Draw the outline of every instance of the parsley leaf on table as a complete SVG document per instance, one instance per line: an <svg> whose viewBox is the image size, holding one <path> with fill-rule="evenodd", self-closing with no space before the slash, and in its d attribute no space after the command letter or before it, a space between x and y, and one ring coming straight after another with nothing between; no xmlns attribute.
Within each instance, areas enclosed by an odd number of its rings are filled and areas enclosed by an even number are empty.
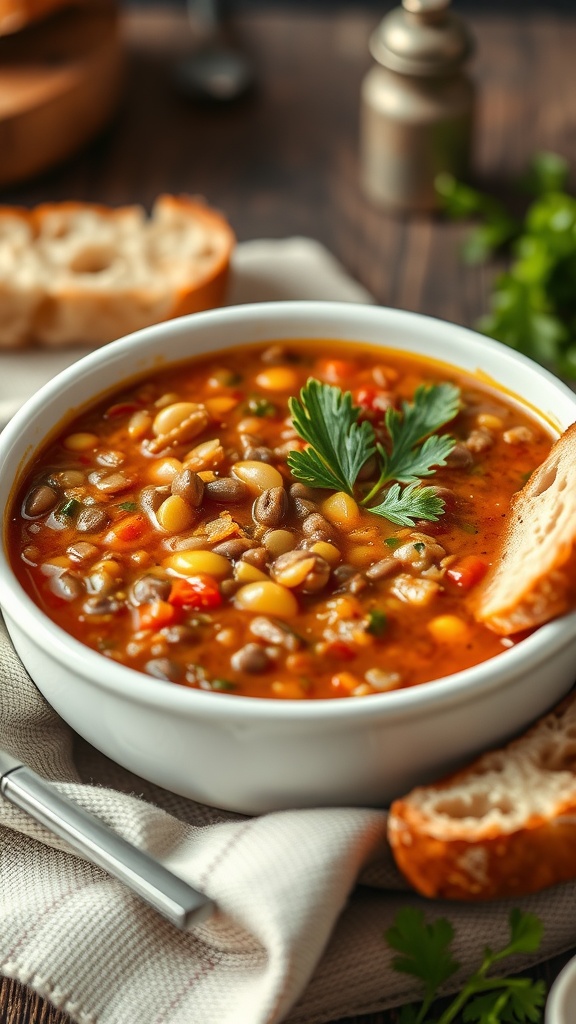
<svg viewBox="0 0 576 1024"><path fill-rule="evenodd" d="M456 386L448 383L417 387L412 402L404 401L400 410L388 408L385 418L388 446L377 441L373 424L360 418L362 410L353 404L352 394L310 378L297 398L290 398L289 406L295 430L309 446L305 450L288 453L288 465L294 477L310 486L344 492L354 497L356 484L360 471L372 457L376 457L375 482L359 502L369 511L399 525L413 526L416 519L438 520L445 506L433 487L421 487L419 481L432 475L437 467L444 465L455 443L452 437L435 433L458 414L461 394Z"/></svg>
<svg viewBox="0 0 576 1024"><path fill-rule="evenodd" d="M476 324L479 330L520 351L565 377L576 378L576 292L573 285L576 275L576 197L566 192L569 165L560 155L542 152L534 157L524 178L525 189L535 197L525 212L523 220L516 220L500 203L445 174L438 177L436 184L447 214L453 218L478 217L481 223L469 233L462 255L466 262L485 262L495 251L506 247L509 253L507 270L495 278L490 298L490 309Z"/></svg>
<svg viewBox="0 0 576 1024"><path fill-rule="evenodd" d="M453 958L451 950L454 933L451 923L442 918L428 924L422 911L409 907L399 911L391 928L386 931L385 937L390 947L398 953L392 958L392 966L397 971L418 978L423 985L423 1001L418 1009L413 1005L401 1008L400 1024L450 1024L461 1018L467 1024L540 1024L545 997L545 987L542 981L535 982L528 978L513 978L489 976L488 971L498 962L514 954L536 952L540 945L543 931L541 922L535 915L514 909L509 916L510 939L505 947L497 951L486 948L481 964L437 1019L433 1022L428 1015L429 1009L439 994L439 988L458 970L459 965Z"/></svg>

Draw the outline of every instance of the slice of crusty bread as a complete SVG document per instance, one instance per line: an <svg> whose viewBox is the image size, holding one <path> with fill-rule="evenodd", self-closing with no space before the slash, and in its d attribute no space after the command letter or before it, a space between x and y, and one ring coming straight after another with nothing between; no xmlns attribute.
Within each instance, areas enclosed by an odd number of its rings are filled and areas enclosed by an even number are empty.
<svg viewBox="0 0 576 1024"><path fill-rule="evenodd" d="M200 201L167 195L157 198L149 219L140 206L113 208L81 203L44 204L30 211L0 206L0 347L13 348L33 343L49 346L79 345L97 346L161 320L216 306L223 302L234 236L224 217Z"/></svg>
<svg viewBox="0 0 576 1024"><path fill-rule="evenodd" d="M572 424L555 443L546 459L512 500L507 526L498 557L474 595L474 613L478 620L500 635L509 635L522 630L533 628L565 612L574 604L576 597L576 424Z"/></svg>
<svg viewBox="0 0 576 1024"><path fill-rule="evenodd" d="M480 900L524 895L576 877L576 694L566 699L525 734L502 749L482 755L467 768L434 785L419 787L391 805L388 828L390 843L399 868L411 884L425 896L467 900Z"/></svg>

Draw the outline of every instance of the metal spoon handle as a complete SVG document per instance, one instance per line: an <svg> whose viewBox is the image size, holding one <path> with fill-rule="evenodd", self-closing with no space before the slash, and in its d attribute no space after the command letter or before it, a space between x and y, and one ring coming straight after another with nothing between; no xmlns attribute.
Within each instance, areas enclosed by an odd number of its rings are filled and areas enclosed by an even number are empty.
<svg viewBox="0 0 576 1024"><path fill-rule="evenodd" d="M125 884L143 900L180 929L186 930L208 917L214 909L213 902L145 853L122 838L97 818L64 796L29 768L10 758L13 766L5 769L7 755L0 756L0 771L5 770L0 779L0 791L5 798L64 840L76 851L88 860Z"/></svg>

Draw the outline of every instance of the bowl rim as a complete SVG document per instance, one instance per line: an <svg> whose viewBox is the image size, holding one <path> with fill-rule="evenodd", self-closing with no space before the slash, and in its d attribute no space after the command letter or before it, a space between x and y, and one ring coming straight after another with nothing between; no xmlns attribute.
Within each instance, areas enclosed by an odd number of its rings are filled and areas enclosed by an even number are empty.
<svg viewBox="0 0 576 1024"><path fill-rule="evenodd" d="M576 956L572 956L564 966L552 984L547 999L545 1009L545 1024L572 1024L573 1017L568 1016L569 1007L568 998L573 995L572 1003L576 997Z"/></svg>
<svg viewBox="0 0 576 1024"><path fill-rule="evenodd" d="M238 700L238 695L197 690L155 678L114 661L83 644L53 622L25 592L9 563L4 528L0 554L0 604L9 619L29 623L37 646L47 648L56 659L100 688L151 706L190 713L199 718L212 718L215 711L235 719L306 722L391 718L396 720L411 716L417 708L443 708L467 702L514 680L523 672L549 659L552 655L570 644L576 631L576 610L544 625L512 648L468 669L413 687L370 696L368 701L272 699L251 697ZM29 418L57 400L62 389L85 378L105 363L109 373L137 345L153 349L158 338L167 341L216 321L224 327L230 322L276 319L339 316L404 326L433 334L440 329L493 350L513 366L520 363L544 379L573 404L576 420L576 396L562 381L524 355L457 324L409 311L354 303L292 300L226 307L186 316L145 328L91 352L63 370L26 401L0 434L0 466L15 445L21 449L21 458L31 454L31 444L24 439ZM275 340L273 324L263 340ZM167 359L166 367L183 359ZM222 347L237 348L243 341ZM298 329L295 323L293 337L298 338ZM113 390L112 385L97 394Z"/></svg>

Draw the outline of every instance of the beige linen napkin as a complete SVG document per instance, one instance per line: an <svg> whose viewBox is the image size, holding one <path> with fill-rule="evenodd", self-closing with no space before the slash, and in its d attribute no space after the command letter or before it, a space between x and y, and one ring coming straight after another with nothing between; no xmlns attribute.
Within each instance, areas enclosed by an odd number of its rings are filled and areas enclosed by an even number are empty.
<svg viewBox="0 0 576 1024"><path fill-rule="evenodd" d="M394 868L385 840L385 812L346 808L286 811L250 819L198 805L147 783L110 762L73 733L48 706L26 674L0 626L0 743L132 842L145 849L217 901L218 914L186 936L178 932L113 879L65 850L66 846L5 801L0 800L0 971L25 983L69 1013L78 1024L275 1024L314 1024L395 1005L418 997L418 985L393 972L383 935L399 907L409 903L424 906L431 917L449 916L457 930L457 955L465 972L476 964L485 945L505 944L509 906L503 903L483 907L427 903L408 893ZM541 915L546 927L542 958L576 945L575 885L567 885L516 903ZM296 240L296 266L307 256L342 297L367 299L316 244ZM264 248L267 273L273 282L274 243L253 243ZM290 272L278 259L276 269L285 284Z"/></svg>

